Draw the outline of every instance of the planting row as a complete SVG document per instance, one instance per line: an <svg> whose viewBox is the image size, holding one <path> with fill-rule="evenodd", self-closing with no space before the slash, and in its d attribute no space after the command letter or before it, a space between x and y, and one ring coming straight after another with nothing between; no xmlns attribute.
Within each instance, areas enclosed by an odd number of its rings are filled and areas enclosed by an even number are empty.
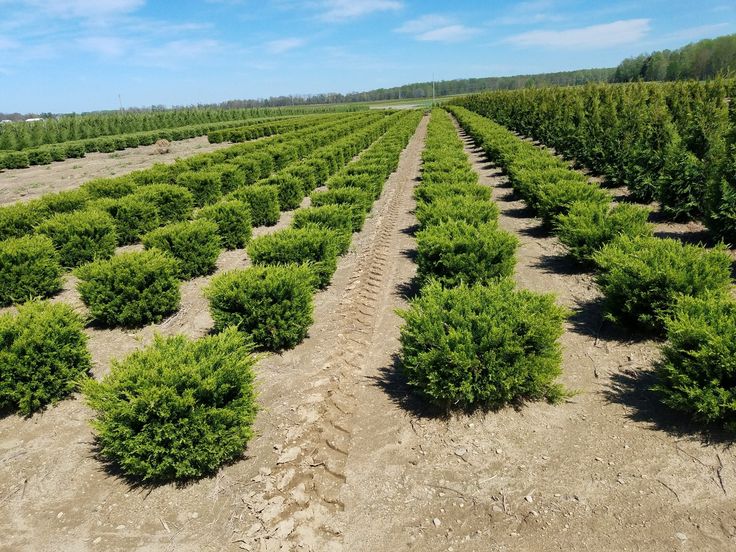
<svg viewBox="0 0 736 552"><path fill-rule="evenodd" d="M722 247L712 249L654 237L646 208L626 204L612 205L610 196L548 152L520 139L501 126L461 107L450 107L461 125L485 151L490 159L504 170L515 191L558 237L575 261L595 270L597 283L605 298L604 305L607 318L626 328L635 328L650 335L665 336L664 359L657 369L659 397L667 404L708 422L719 422L736 429L736 355L736 343L731 339L736 333L736 304L732 298L731 259Z"/></svg>
<svg viewBox="0 0 736 552"><path fill-rule="evenodd" d="M236 127L251 139L259 138L308 126L324 118L323 114L298 117L258 119L244 121L234 121L194 125L176 128L109 136L50 145L19 151L0 152L0 169L10 169L25 168L32 165L46 165L54 161L62 161L68 158L81 158L92 152L110 153L118 150L154 144L158 140L163 139L176 141L208 134L215 134L221 129Z"/></svg>
<svg viewBox="0 0 736 552"><path fill-rule="evenodd" d="M706 82L636 83L621 85L596 84L579 87L532 89L487 93L460 99L457 103L510 128L539 140L606 177L612 182L627 185L634 199L646 202L658 199L664 213L675 219L699 218L718 236L736 244L736 173L733 168L736 151L736 107L728 99L736 88L736 80L717 80Z"/></svg>
<svg viewBox="0 0 736 552"><path fill-rule="evenodd" d="M340 171L329 169L328 190L312 193L314 206L296 211L291 228L253 240L247 248L254 267L227 272L214 277L205 291L215 323L215 335L192 341L182 337L157 337L153 344L121 361L113 362L110 374L100 383L86 377L90 364L81 318L65 305L32 300L18 307L18 313L0 315L0 406L29 414L70 394L81 380L84 397L98 415L93 422L102 455L119 466L125 474L148 481L182 480L209 474L226 462L239 458L253 433L252 426L256 413L253 349L276 351L292 347L304 339L312 322L314 292L329 285L339 255L347 250L353 231L359 230L386 178L394 169L422 114L407 112L383 118L390 126L356 161L349 162L359 151L346 144ZM124 312L135 301L130 313L142 309L154 310L167 301L178 300L174 282L181 265L158 246L169 247L165 236L156 235L154 247L143 252L127 253L80 267L80 291ZM181 244L188 252L198 248L198 236L188 236ZM215 230L204 221L198 226L202 234ZM133 288L139 289L132 298L120 295ZM118 290L107 289L103 283L125 286Z"/></svg>
<svg viewBox="0 0 736 552"><path fill-rule="evenodd" d="M558 342L566 312L555 304L554 297L516 289L512 280L518 244L516 237L497 227L498 208L491 200L490 189L480 185L449 115L438 109L433 111L423 155L422 181L415 192L420 230L416 234L419 294L401 314L405 321L401 331L402 367L410 385L431 402L444 407L496 407L523 399L544 399L555 401L564 396L564 389L554 382L561 371L561 350Z"/></svg>
<svg viewBox="0 0 736 552"><path fill-rule="evenodd" d="M243 125L246 121L273 117L296 116L321 113L367 110L366 106L351 105L327 106L232 109L213 109L199 108L183 109L115 112L81 115L75 114L45 119L41 121L6 123L0 125L0 152L24 150L46 145L86 140L107 136L141 133L164 130L174 131L181 128L225 123Z"/></svg>
<svg viewBox="0 0 736 552"><path fill-rule="evenodd" d="M287 132L257 141L183 159L169 165L159 164L145 170L134 172L122 177L92 180L76 190L44 195L41 199L0 208L0 240L32 233L37 226L50 217L84 208L96 200L117 200L116 206L130 212L130 224L134 225L136 220L150 221L152 205L133 205L129 196L147 186L166 184L183 186L191 193L196 204L202 205L240 186L250 184L306 154L311 148L329 143L359 127L379 120L386 115L361 114L317 120L309 127ZM137 237L131 228L121 228L120 243L129 243ZM111 211L111 205L103 204L104 210ZM157 226L155 220L149 226Z"/></svg>
<svg viewBox="0 0 736 552"><path fill-rule="evenodd" d="M0 281L4 284L0 298L4 304L21 301L31 297L51 295L61 288L62 266L77 267L80 294L96 321L109 325L134 326L156 321L177 310L179 303L179 280L205 275L213 271L222 247L230 249L244 247L250 239L252 225L271 225L277 222L281 211L296 208L309 191L381 135L391 123L392 117L380 117L361 129L351 122L346 131L357 130L328 145L317 149L306 158L286 164L283 170L262 185L242 184L223 198L215 178L203 181L209 200L199 203L187 187L181 185L157 184L142 186L121 200L101 199L93 201L91 207L52 216L36 228L36 234L0 242ZM118 207L127 197L150 208L153 218L149 221L139 213L121 219ZM141 239L146 251L113 255L120 240L120 229L125 230L123 243L138 238L141 231L146 230ZM300 179L288 171L308 167L320 172L309 178L302 170ZM147 223L167 223L158 229ZM208 203L195 211L194 206ZM311 142L317 144L323 141L316 139Z"/></svg>

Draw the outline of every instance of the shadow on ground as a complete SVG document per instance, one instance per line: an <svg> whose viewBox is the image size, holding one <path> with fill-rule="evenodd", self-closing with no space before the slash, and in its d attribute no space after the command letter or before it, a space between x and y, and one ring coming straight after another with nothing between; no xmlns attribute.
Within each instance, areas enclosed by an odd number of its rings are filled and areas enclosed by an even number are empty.
<svg viewBox="0 0 736 552"><path fill-rule="evenodd" d="M621 404L627 406L627 416L634 421L647 424L651 429L665 432L676 438L697 438L703 445L729 444L734 445L733 434L715 426L693 422L688 414L675 411L661 403L657 394L652 388L657 382L656 372L651 370L633 369L627 369L618 373L612 374L610 386L602 392L608 402Z"/></svg>

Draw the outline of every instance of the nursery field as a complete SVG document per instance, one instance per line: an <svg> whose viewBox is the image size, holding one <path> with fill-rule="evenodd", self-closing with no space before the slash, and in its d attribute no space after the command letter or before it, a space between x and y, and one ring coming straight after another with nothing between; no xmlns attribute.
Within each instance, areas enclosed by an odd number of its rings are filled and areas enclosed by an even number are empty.
<svg viewBox="0 0 736 552"><path fill-rule="evenodd" d="M557 142L548 149L530 139L550 141L531 112L521 92L453 99L445 109L377 109L348 112L290 114L211 128L207 137L172 142L170 154L153 155L143 147L0 172L0 443L0 551L93 550L280 551L731 550L736 547L736 455L732 447L736 425L736 305L732 296L733 250L717 241L730 233L725 199L716 206L715 191L687 217L673 214L665 192L680 159L701 170L691 181L714 191L707 163L731 137L729 113L713 115L725 128L699 157L682 144L671 123L665 166L642 168L642 157L627 156L615 174L611 161L595 167ZM634 197L647 181L650 193Z"/></svg>
<svg viewBox="0 0 736 552"><path fill-rule="evenodd" d="M118 176L149 167L157 163L171 163L177 159L201 153L206 153L231 145L227 142L211 144L206 137L197 137L171 142L167 152L161 153L156 145L140 146L110 153L95 152L86 154L84 158L63 160L49 165L38 165L20 169L0 171L0 204L6 204L38 198L48 193L57 192L76 188L88 180Z"/></svg>

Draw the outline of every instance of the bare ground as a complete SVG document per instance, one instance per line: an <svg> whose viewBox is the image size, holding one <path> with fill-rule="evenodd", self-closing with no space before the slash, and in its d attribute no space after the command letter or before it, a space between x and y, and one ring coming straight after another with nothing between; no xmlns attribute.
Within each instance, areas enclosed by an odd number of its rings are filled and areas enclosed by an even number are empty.
<svg viewBox="0 0 736 552"><path fill-rule="evenodd" d="M448 416L426 409L409 393L395 365L400 321L394 311L413 293L414 207L412 196L426 129L425 117L349 253L341 259L331 287L316 296L315 322L306 341L289 352L264 358L257 366L261 408L257 421L258 436L250 443L244 459L222 469L216 476L184 486L136 487L96 459L88 411L80 399L68 400L28 420L11 415L0 421L0 550L351 550L493 551L536 550L732 550L736 545L736 459L723 436L689 424L661 408L648 390L657 344L618 333L601 322L598 293L589 275L575 272L556 239L544 234L495 169L468 142L468 152L485 185L490 185L501 210L500 224L522 238L516 277L520 287L554 293L574 312L564 336L563 382L580 393L561 406L535 403L493 412L458 413ZM202 336L212 326L201 291L203 280L188 282L182 312L157 327L162 332ZM154 327L137 332L92 335L96 377L104 374L110 357L118 357L148 341ZM223 254L221 269L248 264L243 251ZM71 289L64 300L75 301Z"/></svg>
<svg viewBox="0 0 736 552"><path fill-rule="evenodd" d="M172 142L169 153L161 154L157 153L155 145L127 149L111 153L88 153L84 158L67 160L41 166L34 166L24 169L0 170L0 205L7 204L22 200L31 200L47 193L72 189L91 179L105 177L120 176L138 170L145 169L156 163L171 163L180 158L213 151L232 145L228 143L210 144L206 136Z"/></svg>

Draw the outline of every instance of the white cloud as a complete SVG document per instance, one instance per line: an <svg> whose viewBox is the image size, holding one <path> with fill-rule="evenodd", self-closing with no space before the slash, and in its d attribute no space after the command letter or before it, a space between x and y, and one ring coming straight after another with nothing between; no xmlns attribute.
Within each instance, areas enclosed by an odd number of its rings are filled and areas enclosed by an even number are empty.
<svg viewBox="0 0 736 552"><path fill-rule="evenodd" d="M402 1L394 0L323 0L320 4L323 11L320 17L324 20L334 22L338 22L357 18L374 13L389 11L396 11L402 9L404 5Z"/></svg>
<svg viewBox="0 0 736 552"><path fill-rule="evenodd" d="M479 32L479 29L463 26L465 25L455 24L442 27L418 34L415 38L421 41L450 42L459 42L470 39Z"/></svg>
<svg viewBox="0 0 736 552"><path fill-rule="evenodd" d="M271 41L266 43L265 46L267 51L273 54L281 54L293 49L298 48L306 44L306 40L299 38L293 37L291 38L285 38Z"/></svg>
<svg viewBox="0 0 736 552"><path fill-rule="evenodd" d="M118 37L108 36L88 36L77 39L77 43L82 49L108 57L117 57L122 55L126 52L128 44L122 39Z"/></svg>
<svg viewBox="0 0 736 552"><path fill-rule="evenodd" d="M480 29L465 26L445 16L434 14L429 14L407 21L393 31L413 35L416 40L423 41L446 42L460 42L471 38L480 32Z"/></svg>
<svg viewBox="0 0 736 552"><path fill-rule="evenodd" d="M25 0L27 4L33 7L55 16L66 18L76 18L97 19L117 15L130 13L140 8L145 4L145 0Z"/></svg>
<svg viewBox="0 0 736 552"><path fill-rule="evenodd" d="M518 34L505 39L505 42L522 46L568 48L602 48L619 45L636 43L645 37L650 30L650 19L632 19L616 21L609 23L558 31L548 30L531 31Z"/></svg>
<svg viewBox="0 0 736 552"><path fill-rule="evenodd" d="M413 34L423 33L431 30L452 24L451 20L445 16L433 14L429 14L406 22L401 26L395 29L395 32Z"/></svg>
<svg viewBox="0 0 736 552"><path fill-rule="evenodd" d="M141 61L165 67L173 67L181 63L186 63L194 59L203 57L221 51L223 46L221 42L213 39L177 40L168 42L163 44L159 47L149 47L148 49L141 51L138 55Z"/></svg>
<svg viewBox="0 0 736 552"><path fill-rule="evenodd" d="M551 0L535 0L515 4L506 14L498 18L494 23L505 25L529 25L529 24L563 20L564 18L558 14L554 13L555 3Z"/></svg>
<svg viewBox="0 0 736 552"><path fill-rule="evenodd" d="M666 37L667 40L679 40L683 41L688 40L698 40L712 36L716 34L721 33L732 25L726 22L722 23L708 25L704 25L682 29L668 34Z"/></svg>

